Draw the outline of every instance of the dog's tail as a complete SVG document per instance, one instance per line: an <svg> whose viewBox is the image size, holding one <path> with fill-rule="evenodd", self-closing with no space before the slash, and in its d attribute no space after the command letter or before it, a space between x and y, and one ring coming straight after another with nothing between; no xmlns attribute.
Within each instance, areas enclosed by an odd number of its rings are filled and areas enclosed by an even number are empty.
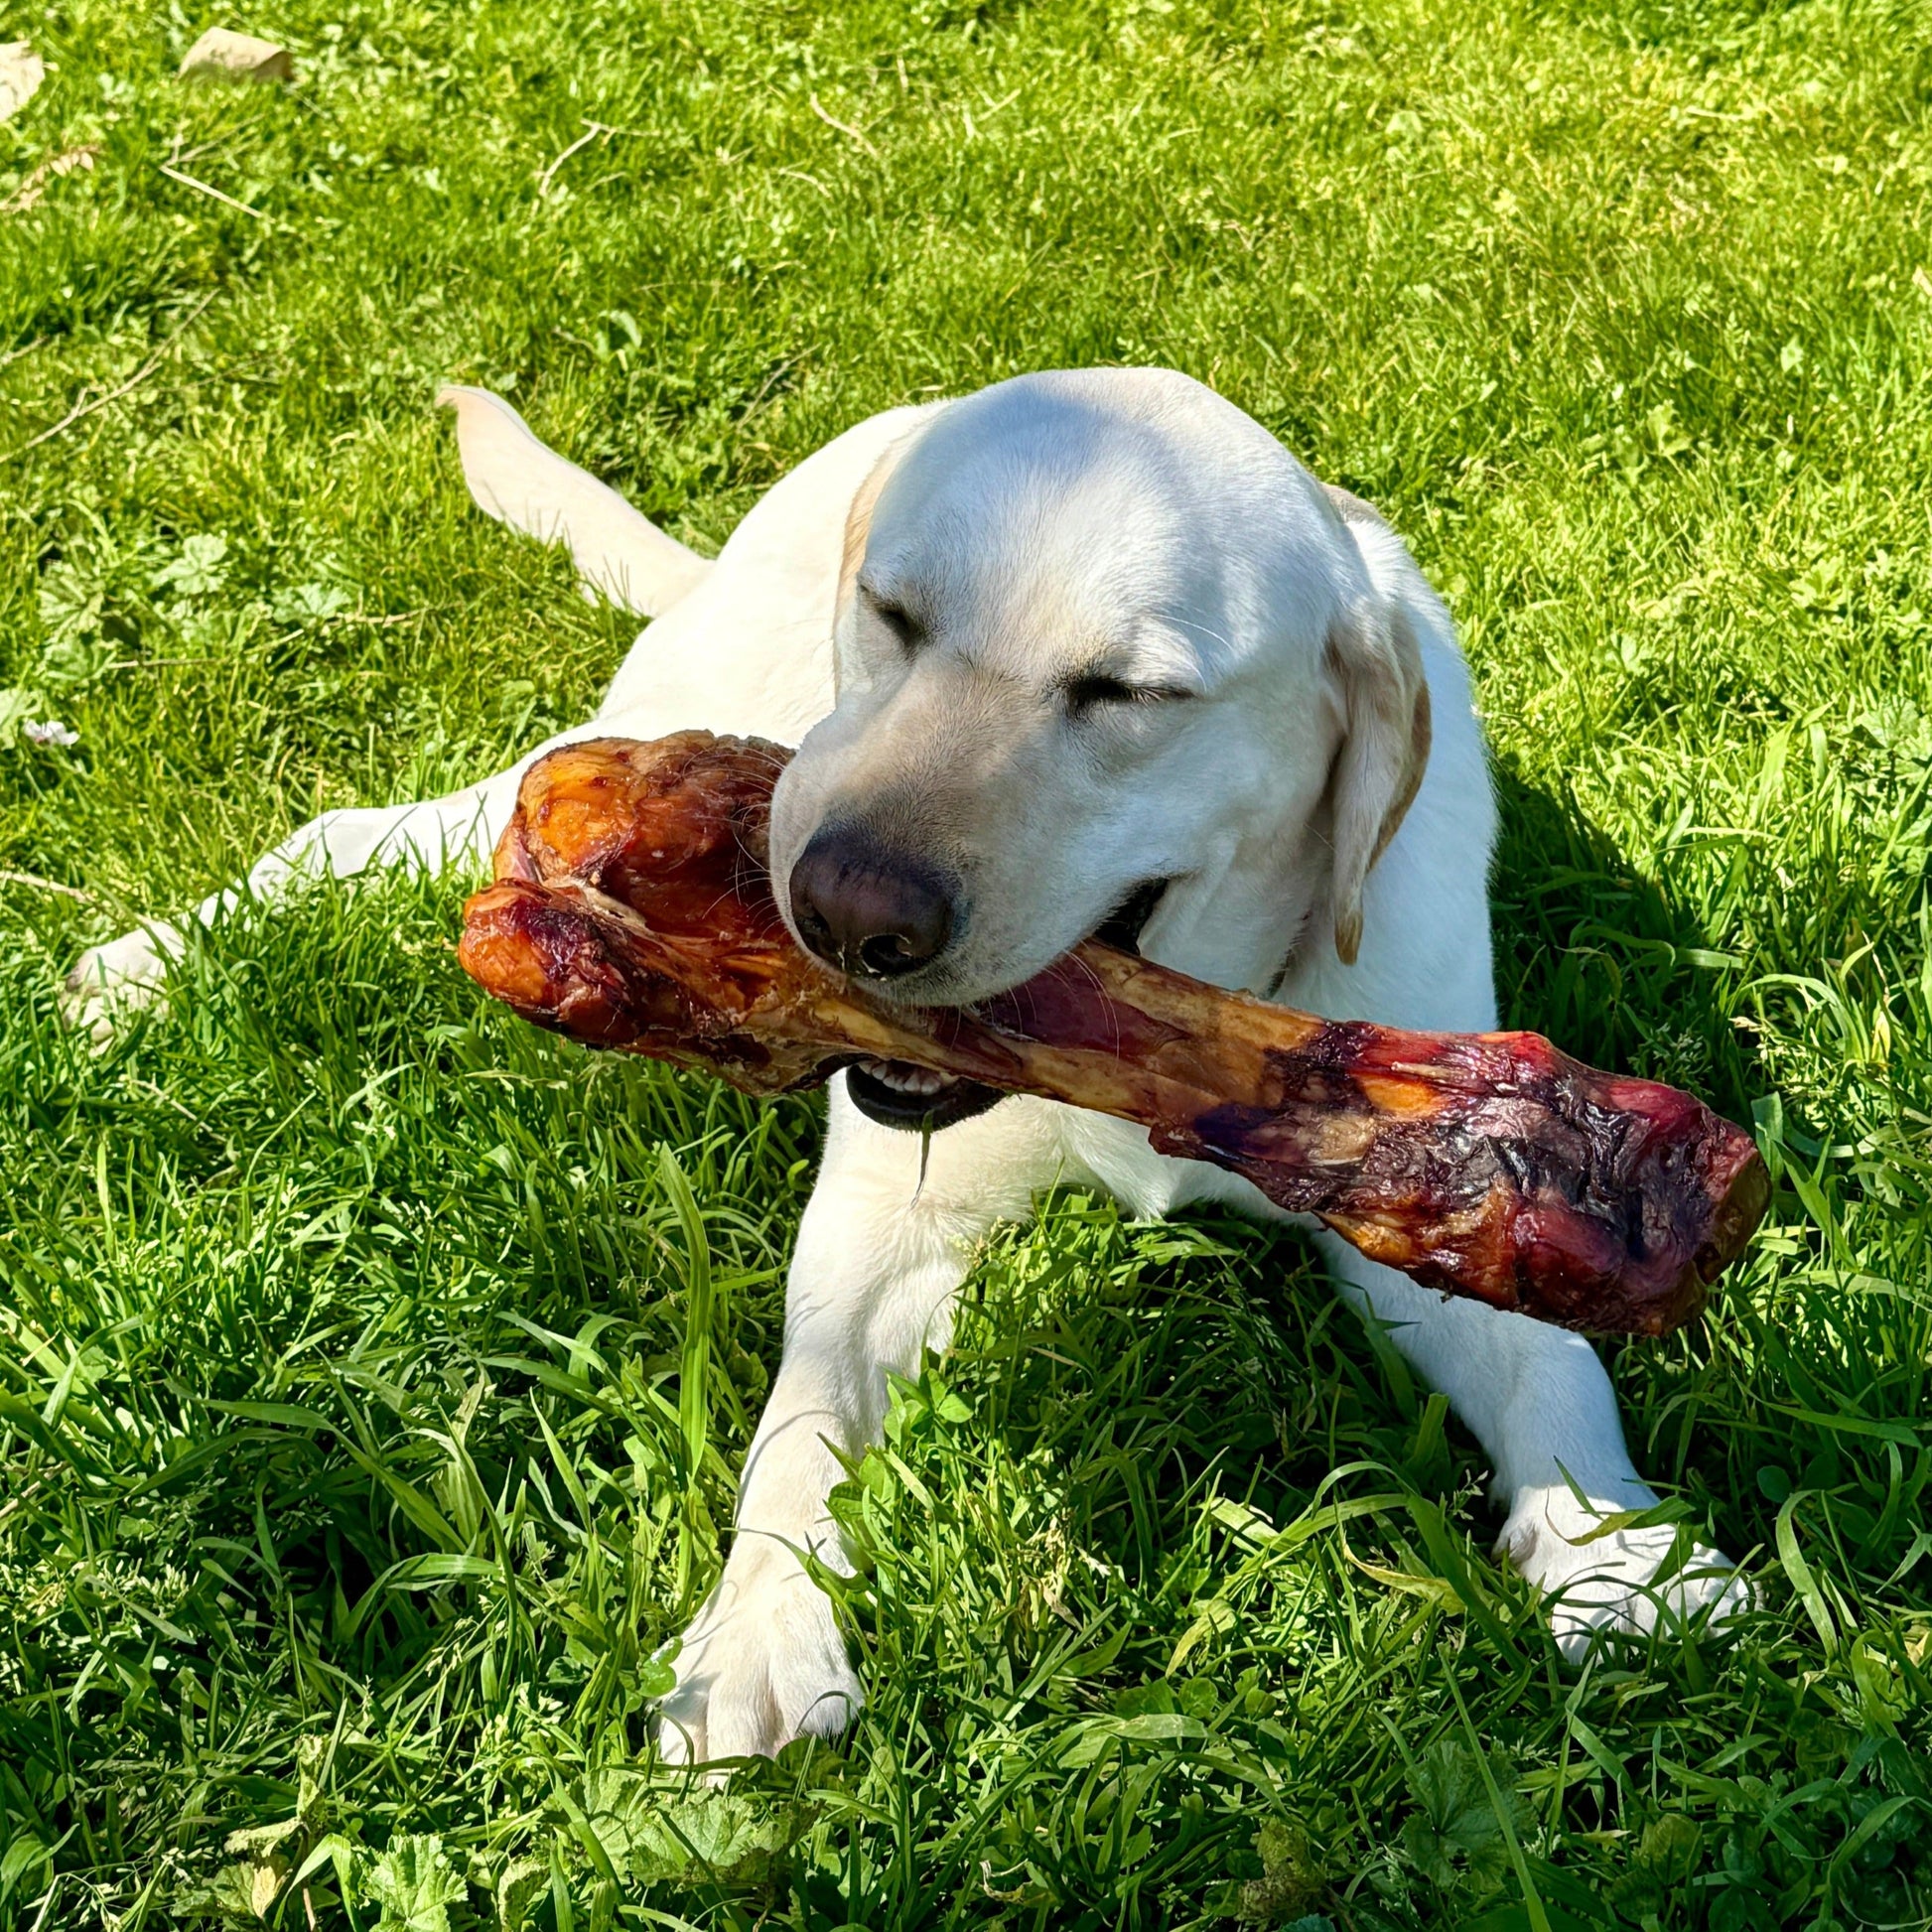
<svg viewBox="0 0 1932 1932"><path fill-rule="evenodd" d="M661 617L691 591L711 568L710 562L657 528L614 490L543 445L512 406L483 389L450 384L439 391L437 402L456 411L460 458L473 500L489 516L545 542L567 543L587 591L600 593L621 608L640 617Z"/></svg>

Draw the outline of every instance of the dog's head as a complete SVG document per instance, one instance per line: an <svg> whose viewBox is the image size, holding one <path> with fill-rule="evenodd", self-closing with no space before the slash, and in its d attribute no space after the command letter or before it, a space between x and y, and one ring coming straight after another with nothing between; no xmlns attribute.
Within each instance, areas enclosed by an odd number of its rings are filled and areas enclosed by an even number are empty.
<svg viewBox="0 0 1932 1932"><path fill-rule="evenodd" d="M1108 922L1147 920L1146 951L1231 985L1265 979L1324 899L1342 958L1359 943L1363 880L1416 790L1427 746L1427 693L1414 636L1371 585L1361 554L1325 492L1265 430L1209 390L1169 372L1115 370L1014 379L953 405L887 455L852 504L837 620L838 702L790 762L774 798L770 859L779 900L800 943L891 997L926 1004L966 1004L1019 984Z"/></svg>

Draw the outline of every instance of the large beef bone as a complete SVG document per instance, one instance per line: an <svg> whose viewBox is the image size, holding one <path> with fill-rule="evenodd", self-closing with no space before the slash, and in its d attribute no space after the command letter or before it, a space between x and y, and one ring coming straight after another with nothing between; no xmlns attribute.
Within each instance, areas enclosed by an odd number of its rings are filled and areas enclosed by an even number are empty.
<svg viewBox="0 0 1932 1932"><path fill-rule="evenodd" d="M967 1010L889 1005L801 952L780 923L765 867L770 791L789 754L769 744L688 732L652 743L601 739L552 752L530 767L496 856L496 883L469 901L459 959L477 982L528 1019L581 1039L714 1072L748 1093L772 1094L817 1084L859 1058L878 1057L1050 1098L1144 1124L1157 1151L1214 1163L1245 1176L1282 1208L1315 1215L1368 1255L1429 1285L1579 1328L1658 1335L1689 1319L1754 1228L1767 1198L1767 1174L1748 1136L1677 1089L1585 1067L1534 1034L1437 1035L1320 1019L1217 989L1092 940L1021 988Z"/></svg>

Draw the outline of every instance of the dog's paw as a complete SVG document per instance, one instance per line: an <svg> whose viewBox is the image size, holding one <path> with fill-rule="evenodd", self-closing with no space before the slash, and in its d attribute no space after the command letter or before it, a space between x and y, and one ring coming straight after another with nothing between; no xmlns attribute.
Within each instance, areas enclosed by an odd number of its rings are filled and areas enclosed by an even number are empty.
<svg viewBox="0 0 1932 1932"><path fill-rule="evenodd" d="M117 1020L156 1001L162 992L169 961L180 955L185 941L177 927L156 922L83 952L66 979L61 1008L68 1023L103 1045L111 1036Z"/></svg>
<svg viewBox="0 0 1932 1932"><path fill-rule="evenodd" d="M1678 1530L1669 1524L1604 1529L1612 1514L1650 1507L1656 1500L1646 1491L1620 1504L1584 1505L1567 1485L1520 1491L1495 1548L1552 1598L1551 1621L1560 1649L1571 1662L1581 1662L1603 1632L1644 1635L1663 1625L1667 1631L1699 1622L1716 1632L1754 1606L1751 1586L1721 1552L1697 1545L1682 1563L1672 1564Z"/></svg>
<svg viewBox="0 0 1932 1932"><path fill-rule="evenodd" d="M862 1707L863 1694L827 1596L788 1549L740 1541L717 1587L682 1639L674 1665L678 1682L659 1707L658 1751L663 1762L695 1765L757 1755L771 1756L801 1734L835 1738Z"/></svg>

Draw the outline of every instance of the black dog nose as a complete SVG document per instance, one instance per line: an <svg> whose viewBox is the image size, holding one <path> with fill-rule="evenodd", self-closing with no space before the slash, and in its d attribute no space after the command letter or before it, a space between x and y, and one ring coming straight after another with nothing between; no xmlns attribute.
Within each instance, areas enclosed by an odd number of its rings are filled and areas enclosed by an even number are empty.
<svg viewBox="0 0 1932 1932"><path fill-rule="evenodd" d="M931 962L945 948L954 927L953 896L942 874L924 862L887 850L859 831L836 825L819 829L792 868L789 885L790 905L797 930L812 953L856 977L889 978L903 975Z"/></svg>

